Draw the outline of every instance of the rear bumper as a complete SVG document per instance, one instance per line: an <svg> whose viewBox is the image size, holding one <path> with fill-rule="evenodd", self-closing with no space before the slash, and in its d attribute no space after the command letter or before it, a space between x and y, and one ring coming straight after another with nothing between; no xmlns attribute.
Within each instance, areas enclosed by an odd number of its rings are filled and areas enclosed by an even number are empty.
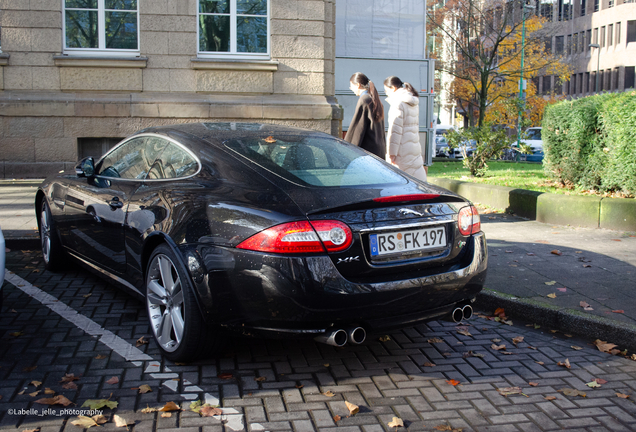
<svg viewBox="0 0 636 432"><path fill-rule="evenodd" d="M223 263L224 269L212 269L216 262L204 258L214 256L199 249L208 273L197 287L205 313L215 323L251 332L258 331L285 334L315 334L334 327L363 326L370 332L413 325L449 314L459 304L464 304L475 298L485 283L487 264L487 248L484 233L473 235L470 251L456 269L442 273L415 278L374 283L354 283L344 278L328 256L288 258L235 250L216 251L215 256L224 256Z"/></svg>

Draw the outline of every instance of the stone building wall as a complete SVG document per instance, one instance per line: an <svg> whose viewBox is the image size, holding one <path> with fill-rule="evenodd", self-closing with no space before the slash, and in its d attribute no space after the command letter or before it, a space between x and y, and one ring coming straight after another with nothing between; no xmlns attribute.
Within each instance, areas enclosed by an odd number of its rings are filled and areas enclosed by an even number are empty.
<svg viewBox="0 0 636 432"><path fill-rule="evenodd" d="M81 152L79 146L83 139L122 138L142 128L158 125L198 121L243 121L285 124L318 130L337 135L341 129L341 110L334 96L334 74L335 0L270 0L270 27L271 59L262 61L197 58L197 0L144 0L139 2L140 55L136 57L93 57L63 54L63 27L60 0L0 0L1 49L0 58L0 178L40 177L74 166Z"/></svg>

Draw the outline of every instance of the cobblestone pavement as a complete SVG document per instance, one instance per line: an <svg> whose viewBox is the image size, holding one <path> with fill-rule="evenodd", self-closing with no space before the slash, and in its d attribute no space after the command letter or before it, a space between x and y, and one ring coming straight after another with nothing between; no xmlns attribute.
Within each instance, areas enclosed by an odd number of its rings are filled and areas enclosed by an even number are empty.
<svg viewBox="0 0 636 432"><path fill-rule="evenodd" d="M114 422L115 414L125 419L133 432L182 430L207 432L224 431L331 430L369 432L396 430L530 431L570 430L587 431L636 431L636 362L600 352L590 342L515 321L512 326L478 317L462 325L436 321L388 334L389 338L375 336L363 345L337 348L308 341L284 341L236 338L222 356L191 364L176 364L161 358L150 334L143 304L78 267L57 275L44 270L39 252L15 251L8 253L9 282L4 282L4 306L0 316L0 430L80 431L72 423L88 399L108 399L118 403L115 409L103 408L107 422L100 427L111 431L120 430ZM222 414L207 418L187 409L197 400L221 407ZM142 408L163 406L175 401L184 411L142 413ZM38 404L36 400L64 395L72 404L68 406ZM497 389L520 387L522 394L501 395ZM68 374L74 374L76 389L61 380ZM394 416L401 419L405 427L388 427ZM359 412L351 416L345 401L359 406ZM565 395L561 389L579 390L587 395ZM146 383L152 391L141 395L139 388ZM586 386L596 378L601 384L597 389ZM143 337L151 342L136 347L136 341ZM491 345L505 345L504 349L494 350ZM567 358L571 367L560 366Z"/></svg>

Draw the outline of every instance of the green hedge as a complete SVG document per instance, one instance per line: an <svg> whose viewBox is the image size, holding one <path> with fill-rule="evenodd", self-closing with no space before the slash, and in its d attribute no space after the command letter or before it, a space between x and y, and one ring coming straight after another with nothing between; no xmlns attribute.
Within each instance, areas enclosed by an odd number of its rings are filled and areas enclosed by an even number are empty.
<svg viewBox="0 0 636 432"><path fill-rule="evenodd" d="M631 92L609 93L559 103L548 107L544 115L542 135L545 155L544 164L546 174L565 184L603 192L610 191L619 191L629 195L636 195L636 93Z"/></svg>

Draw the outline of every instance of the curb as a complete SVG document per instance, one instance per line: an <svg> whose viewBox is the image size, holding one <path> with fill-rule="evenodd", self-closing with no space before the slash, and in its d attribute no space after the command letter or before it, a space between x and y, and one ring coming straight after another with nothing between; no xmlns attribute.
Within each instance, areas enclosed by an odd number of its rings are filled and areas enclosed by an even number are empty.
<svg viewBox="0 0 636 432"><path fill-rule="evenodd" d="M607 198L594 196L574 196L540 192L493 185L489 185L442 178L428 177L428 182L452 191L474 202L510 212L518 216L550 224L577 226L592 228L600 228L623 231L636 231L636 199Z"/></svg>
<svg viewBox="0 0 636 432"><path fill-rule="evenodd" d="M574 334L589 339L599 339L617 344L621 350L627 349L632 352L636 351L636 326L611 320L598 316L586 314L571 309L555 307L534 301L521 299L489 289L484 289L477 297L476 306L484 310L493 311L499 307L504 308L507 316L528 321L570 334Z"/></svg>

